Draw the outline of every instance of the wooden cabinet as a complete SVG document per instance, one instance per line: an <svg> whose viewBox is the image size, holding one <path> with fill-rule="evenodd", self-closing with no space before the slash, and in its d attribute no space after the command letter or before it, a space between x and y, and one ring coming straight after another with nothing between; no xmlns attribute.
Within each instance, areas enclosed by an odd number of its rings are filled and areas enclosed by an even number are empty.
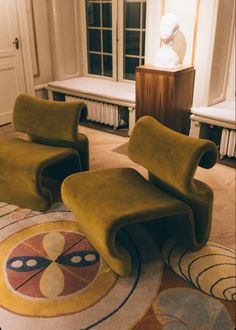
<svg viewBox="0 0 236 330"><path fill-rule="evenodd" d="M146 115L150 115L154 117L166 126L184 134L188 135L190 127L190 110L192 105L195 71L193 66L187 66L172 70L167 70L159 69L151 65L144 65L136 68L136 120L142 116Z"/></svg>

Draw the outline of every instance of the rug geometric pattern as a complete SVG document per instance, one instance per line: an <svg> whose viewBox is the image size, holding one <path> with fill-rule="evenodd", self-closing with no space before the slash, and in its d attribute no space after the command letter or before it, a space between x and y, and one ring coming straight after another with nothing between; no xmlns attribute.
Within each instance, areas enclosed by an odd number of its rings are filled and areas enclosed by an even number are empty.
<svg viewBox="0 0 236 330"><path fill-rule="evenodd" d="M133 226L121 231L118 238L127 244L132 254L133 268L132 274L128 277L119 277L112 271L89 242L79 231L79 225L71 213L60 203L54 204L48 212L38 212L6 204L0 202L0 330L57 329L62 330L95 329L108 330L125 329L145 330L158 329L172 330L193 329L219 329L228 330L234 328L233 319L234 307L232 303L213 298L196 289L164 265L159 249L150 236L141 226Z"/></svg>
<svg viewBox="0 0 236 330"><path fill-rule="evenodd" d="M236 255L234 251L230 249L210 241L207 242L204 247L197 251L193 252L185 248L173 240L167 240L162 248L162 257L168 266L180 276L192 285L209 295L223 300L235 302L236 300Z"/></svg>

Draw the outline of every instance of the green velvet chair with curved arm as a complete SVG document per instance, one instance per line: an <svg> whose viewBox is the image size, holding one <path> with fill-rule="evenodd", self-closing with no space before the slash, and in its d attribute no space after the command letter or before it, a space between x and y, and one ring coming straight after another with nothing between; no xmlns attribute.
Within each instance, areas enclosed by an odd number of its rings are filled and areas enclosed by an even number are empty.
<svg viewBox="0 0 236 330"><path fill-rule="evenodd" d="M6 140L0 141L0 201L18 205L24 207L42 211L48 209L54 201L63 179L70 174L81 171L88 170L89 165L88 140L84 134L78 133L78 122L87 117L87 106L82 102L58 102L45 100L23 94L18 96L15 102L13 114L13 124L16 131L27 134L28 139L18 138L13 138Z"/></svg>
<svg viewBox="0 0 236 330"><path fill-rule="evenodd" d="M116 273L124 276L130 273L132 265L130 254L116 239L118 230L123 226L139 222L144 223L164 223L162 236L167 239L171 235L189 248L194 250L202 247L208 239L210 233L212 216L213 194L211 188L204 183L193 178L198 165L209 169L215 164L217 156L217 149L215 144L211 141L193 138L176 132L164 126L150 116L146 116L139 119L136 123L128 144L128 155L130 159L146 168L149 174L149 179L147 180L135 170L131 168L118 168L93 171L71 175L65 179L62 185L62 199L78 219L80 229L95 247L104 259Z"/></svg>

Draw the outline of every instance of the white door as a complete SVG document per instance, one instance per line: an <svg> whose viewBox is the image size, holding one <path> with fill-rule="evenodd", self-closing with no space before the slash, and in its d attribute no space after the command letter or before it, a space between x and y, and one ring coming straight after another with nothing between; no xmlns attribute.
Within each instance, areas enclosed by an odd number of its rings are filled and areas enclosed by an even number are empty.
<svg viewBox="0 0 236 330"><path fill-rule="evenodd" d="M17 95L26 91L21 46L17 12L15 0L0 0L0 125L8 123L12 121L12 113L15 99Z"/></svg>

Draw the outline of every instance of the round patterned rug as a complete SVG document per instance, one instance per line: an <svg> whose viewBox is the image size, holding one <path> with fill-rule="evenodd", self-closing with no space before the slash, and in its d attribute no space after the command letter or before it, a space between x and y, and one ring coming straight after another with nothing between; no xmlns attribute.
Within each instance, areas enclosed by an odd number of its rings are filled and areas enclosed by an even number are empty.
<svg viewBox="0 0 236 330"><path fill-rule="evenodd" d="M102 259L94 248L80 232L78 223L70 212L61 204L56 204L47 212L42 213L6 204L0 202L0 330L6 330L51 329L56 328L60 330L99 329L105 330L128 329L142 330L149 329L228 329L233 329L233 304L208 296L202 292L195 289L165 266L157 246L146 231L140 226L132 226L120 232L119 239L126 243L131 251L134 268L131 275L125 278L117 276Z"/></svg>

